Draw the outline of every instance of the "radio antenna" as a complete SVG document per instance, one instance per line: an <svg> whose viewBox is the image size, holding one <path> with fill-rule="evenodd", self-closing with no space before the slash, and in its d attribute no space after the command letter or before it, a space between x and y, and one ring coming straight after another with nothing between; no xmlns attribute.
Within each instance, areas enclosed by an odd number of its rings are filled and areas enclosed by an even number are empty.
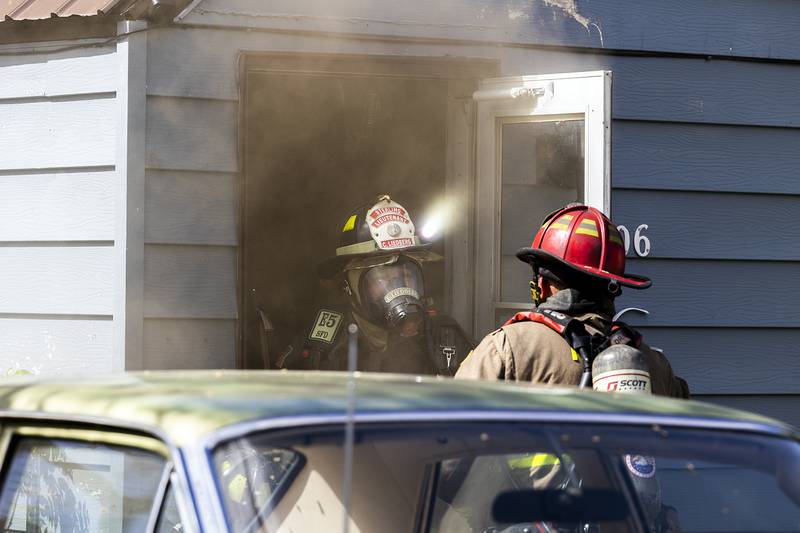
<svg viewBox="0 0 800 533"><path fill-rule="evenodd" d="M348 327L348 376L346 385L347 389L344 453L343 500L344 513L342 533L349 533L349 519L352 491L354 440L354 420L356 397L356 384L355 375L357 367L358 347L358 326L352 322Z"/></svg>

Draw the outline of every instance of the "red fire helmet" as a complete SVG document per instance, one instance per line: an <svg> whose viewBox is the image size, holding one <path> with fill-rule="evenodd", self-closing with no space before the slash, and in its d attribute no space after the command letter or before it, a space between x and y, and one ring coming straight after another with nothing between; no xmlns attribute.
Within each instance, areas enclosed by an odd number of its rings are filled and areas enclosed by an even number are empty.
<svg viewBox="0 0 800 533"><path fill-rule="evenodd" d="M595 208L577 204L572 204L547 216L529 248L521 248L516 254L519 259L530 264L535 268L544 268L566 281L576 279L576 274L582 280L591 280L630 287L636 289L646 289L651 285L651 281L645 277L625 273L625 247L618 229L603 213Z"/></svg>

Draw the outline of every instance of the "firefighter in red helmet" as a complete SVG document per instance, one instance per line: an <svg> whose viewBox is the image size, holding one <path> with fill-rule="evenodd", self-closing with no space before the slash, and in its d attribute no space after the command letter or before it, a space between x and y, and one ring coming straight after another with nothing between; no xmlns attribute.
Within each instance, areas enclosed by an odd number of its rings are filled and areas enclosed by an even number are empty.
<svg viewBox="0 0 800 533"><path fill-rule="evenodd" d="M651 387L654 394L677 397L688 397L688 387L685 381L675 376L668 361L660 351L653 350L643 341L640 334L625 324L613 322L615 300L623 288L646 289L652 284L648 278L625 273L625 249L620 233L612 222L599 210L579 204L572 204L547 216L529 248L521 248L516 257L532 266L531 294L536 307L530 312L518 314L501 327L487 335L461 365L455 377L585 386L586 369L592 357L611 344L625 343L633 345L645 354L652 379ZM589 335L574 336L574 324Z"/></svg>

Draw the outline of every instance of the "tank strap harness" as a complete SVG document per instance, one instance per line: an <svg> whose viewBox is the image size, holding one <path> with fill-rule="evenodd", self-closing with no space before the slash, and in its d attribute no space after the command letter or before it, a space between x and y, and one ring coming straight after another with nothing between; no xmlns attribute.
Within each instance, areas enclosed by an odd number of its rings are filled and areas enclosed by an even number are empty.
<svg viewBox="0 0 800 533"><path fill-rule="evenodd" d="M590 334L586 329L584 323L579 320L557 311L543 309L517 313L507 321L504 325L528 321L545 325L563 337L572 349L573 360L582 362L583 366L580 388L591 386L592 380L591 368L595 357L601 352L612 345L623 344L638 348L642 341L642 335L623 322L613 322L609 335Z"/></svg>
<svg viewBox="0 0 800 533"><path fill-rule="evenodd" d="M437 375L454 376L465 355L464 344L469 344L465 351L470 350L474 344L468 340L456 321L448 316L440 315L434 306L429 306L426 312L426 316L424 325L426 333L426 344Z"/></svg>

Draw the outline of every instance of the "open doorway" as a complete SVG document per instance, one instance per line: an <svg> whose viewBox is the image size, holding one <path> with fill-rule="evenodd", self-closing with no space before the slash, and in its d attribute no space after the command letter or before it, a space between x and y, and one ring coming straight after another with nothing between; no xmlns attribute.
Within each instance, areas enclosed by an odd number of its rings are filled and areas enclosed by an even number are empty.
<svg viewBox="0 0 800 533"><path fill-rule="evenodd" d="M449 79L480 76L466 69L424 60L415 61L374 58L313 57L283 58L254 58L245 65L243 114L245 177L243 197L241 286L242 290L242 367L263 368L260 309L275 327L271 349L282 348L311 324L319 305L335 296L340 288L322 285L315 271L319 262L336 252L343 223L353 209L386 193L406 207L418 223L427 208L446 192ZM440 303L445 293L445 261L426 265L427 293ZM445 255L445 242L438 242L436 252Z"/></svg>

